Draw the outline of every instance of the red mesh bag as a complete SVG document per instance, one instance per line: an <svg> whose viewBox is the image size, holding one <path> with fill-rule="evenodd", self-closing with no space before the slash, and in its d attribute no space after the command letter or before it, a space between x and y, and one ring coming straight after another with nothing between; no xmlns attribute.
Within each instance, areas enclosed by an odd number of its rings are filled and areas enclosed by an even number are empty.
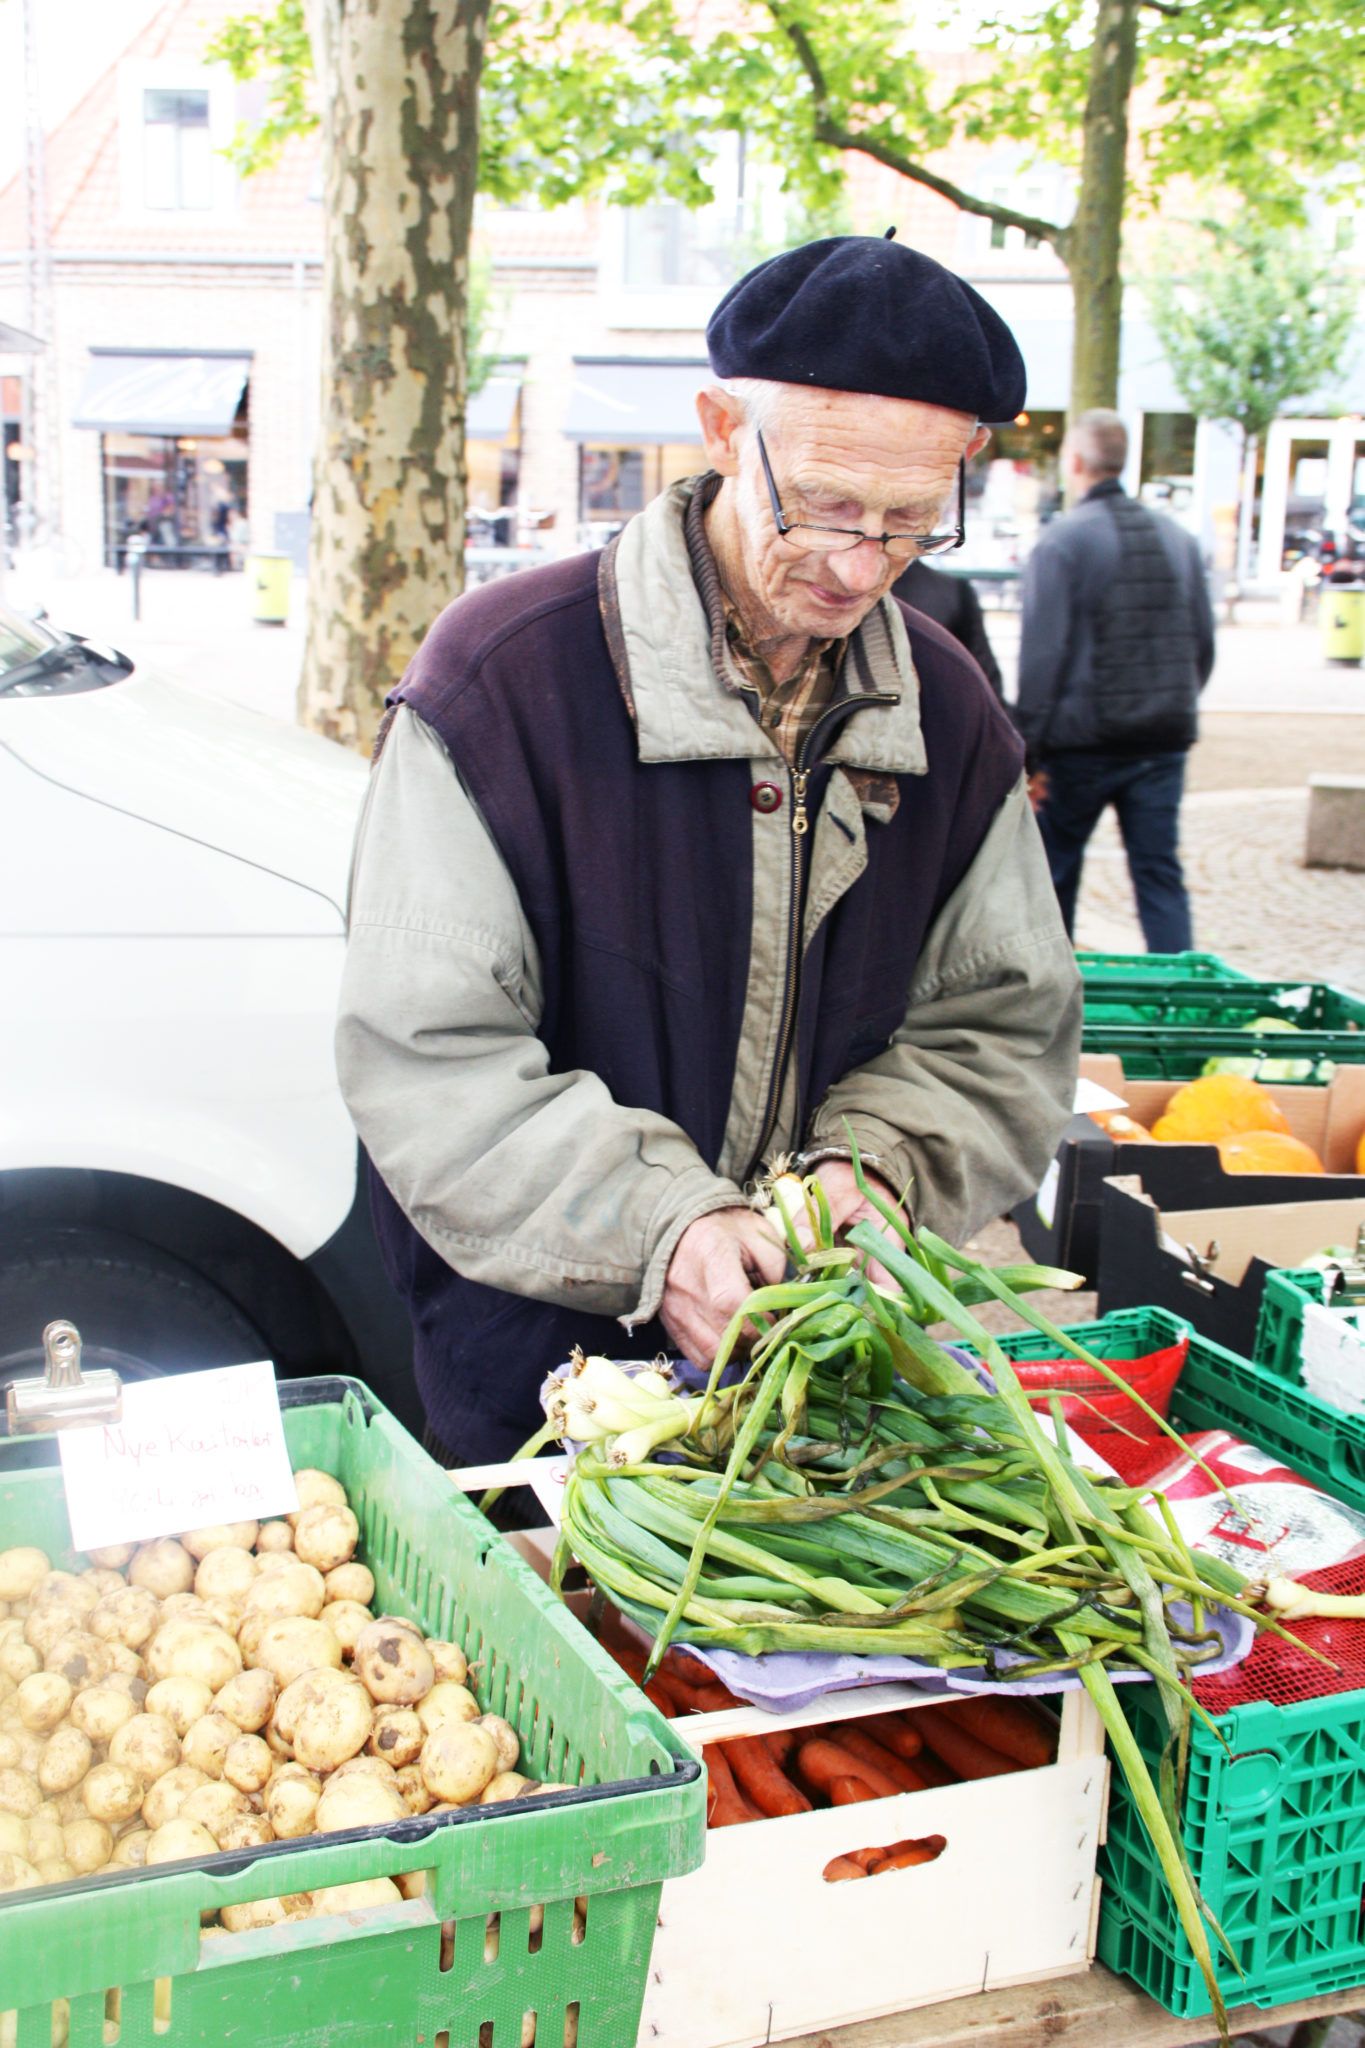
<svg viewBox="0 0 1365 2048"><path fill-rule="evenodd" d="M1286 1624L1295 1635L1333 1661L1335 1670L1272 1634L1259 1634L1247 1659L1225 1672L1195 1679L1192 1688L1200 1704L1215 1717L1252 1701L1267 1701L1279 1705L1365 1688L1365 1623L1350 1619L1316 1618ZM1300 1583L1312 1589L1344 1595L1365 1593L1365 1556L1301 1575Z"/></svg>
<svg viewBox="0 0 1365 2048"><path fill-rule="evenodd" d="M1017 1360L1014 1368L1032 1406L1047 1411L1049 1393L1058 1393L1065 1425L1102 1456L1128 1484L1139 1484L1170 1460L1170 1441L1130 1398L1091 1366L1069 1358ZM1107 1361L1162 1419L1168 1418L1172 1394L1186 1361L1189 1340L1187 1335L1174 1344L1134 1360Z"/></svg>

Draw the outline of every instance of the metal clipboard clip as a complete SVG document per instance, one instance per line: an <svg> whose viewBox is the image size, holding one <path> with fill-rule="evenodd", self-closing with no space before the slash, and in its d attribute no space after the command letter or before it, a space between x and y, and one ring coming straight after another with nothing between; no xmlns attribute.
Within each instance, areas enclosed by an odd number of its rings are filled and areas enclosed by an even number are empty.
<svg viewBox="0 0 1365 2048"><path fill-rule="evenodd" d="M44 1328L45 1374L12 1381L6 1389L6 1416L9 1436L45 1433L66 1428L121 1420L122 1381L118 1372L102 1367L83 1374L81 1367L82 1339L74 1324L55 1320Z"/></svg>
<svg viewBox="0 0 1365 2048"><path fill-rule="evenodd" d="M1186 1259L1190 1262L1180 1275L1183 1284L1192 1289L1211 1296L1215 1291L1212 1269L1220 1255L1220 1246L1216 1240L1211 1240L1206 1251L1201 1253L1188 1243L1184 1247Z"/></svg>

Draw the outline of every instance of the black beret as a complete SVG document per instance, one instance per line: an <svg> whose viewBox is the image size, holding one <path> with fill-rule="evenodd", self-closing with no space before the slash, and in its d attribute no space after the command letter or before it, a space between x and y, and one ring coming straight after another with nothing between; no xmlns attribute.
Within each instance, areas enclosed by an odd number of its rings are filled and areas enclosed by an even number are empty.
<svg viewBox="0 0 1365 2048"><path fill-rule="evenodd" d="M722 378L745 377L916 400L967 413L987 423L1006 423L1022 410L1027 390L1023 360L1009 327L978 292L930 257L891 239L851 236L820 239L770 259L741 278L719 303L707 327L707 346L713 370Z"/></svg>

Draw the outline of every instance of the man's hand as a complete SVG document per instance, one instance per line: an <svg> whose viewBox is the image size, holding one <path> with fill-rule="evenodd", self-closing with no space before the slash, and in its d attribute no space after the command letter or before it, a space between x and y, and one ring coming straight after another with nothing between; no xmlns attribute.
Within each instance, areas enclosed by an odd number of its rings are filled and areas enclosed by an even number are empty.
<svg viewBox="0 0 1365 2048"><path fill-rule="evenodd" d="M839 1243L857 1222L867 1218L884 1231L887 1227L884 1219L858 1190L851 1161L832 1158L820 1162L814 1170L824 1191L829 1206L834 1237ZM899 1209L896 1196L879 1177L864 1168L864 1178L891 1207ZM803 1244L810 1246L812 1233L807 1217L802 1212L793 1219L796 1235ZM895 1287L893 1278L879 1263L873 1262L868 1267L869 1276L876 1284Z"/></svg>
<svg viewBox="0 0 1365 2048"><path fill-rule="evenodd" d="M659 1314L669 1336L683 1356L700 1365L709 1365L714 1358L723 1332L738 1307L756 1287L781 1281L787 1268L787 1250L774 1233L774 1225L753 1210L740 1206L703 1215L684 1231L670 1259Z"/></svg>
<svg viewBox="0 0 1365 2048"><path fill-rule="evenodd" d="M1027 792L1031 807L1036 814L1044 805L1049 795L1049 779L1046 771L1038 770L1031 773L1027 779Z"/></svg>

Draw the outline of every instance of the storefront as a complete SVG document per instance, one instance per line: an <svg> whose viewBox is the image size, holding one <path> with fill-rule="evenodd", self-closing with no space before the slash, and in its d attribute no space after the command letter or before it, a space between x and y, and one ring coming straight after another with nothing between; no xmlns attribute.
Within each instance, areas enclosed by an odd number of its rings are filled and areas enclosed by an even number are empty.
<svg viewBox="0 0 1365 2048"><path fill-rule="evenodd" d="M468 399L465 424L468 542L475 547L505 547L513 544L517 537L521 431L520 400L523 365L519 362L500 361L479 390Z"/></svg>
<svg viewBox="0 0 1365 2048"><path fill-rule="evenodd" d="M249 403L251 356L242 352L141 351L94 349L73 424L100 433L104 563L122 569L130 541L137 541L152 567L220 569L239 565L249 480Z"/></svg>
<svg viewBox="0 0 1365 2048"><path fill-rule="evenodd" d="M702 465L695 396L712 374L705 358L575 358L575 382L564 433L579 446L578 513L581 544L599 546L656 495L678 479L695 473Z"/></svg>

